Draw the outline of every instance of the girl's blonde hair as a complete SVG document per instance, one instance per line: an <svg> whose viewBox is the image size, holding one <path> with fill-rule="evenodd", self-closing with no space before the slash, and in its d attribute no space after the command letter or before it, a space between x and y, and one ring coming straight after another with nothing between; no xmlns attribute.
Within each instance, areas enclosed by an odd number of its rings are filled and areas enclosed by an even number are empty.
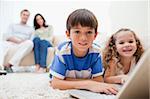
<svg viewBox="0 0 150 99"><path fill-rule="evenodd" d="M134 32L134 31L131 30L126 28L123 28L119 30L114 34L112 35L108 41L108 43L107 43L105 48L103 52L103 63L105 68L109 67L110 63L111 60L115 60L117 62L115 63L114 64L114 65L121 69L122 67L122 65L120 65L120 57L118 52L117 52L115 43L116 41L116 35L121 32L124 31L128 31L132 33L133 33L134 37L136 41L137 49L133 56L135 56L135 59L136 63L137 63L141 56L144 51L143 47L139 39Z"/></svg>

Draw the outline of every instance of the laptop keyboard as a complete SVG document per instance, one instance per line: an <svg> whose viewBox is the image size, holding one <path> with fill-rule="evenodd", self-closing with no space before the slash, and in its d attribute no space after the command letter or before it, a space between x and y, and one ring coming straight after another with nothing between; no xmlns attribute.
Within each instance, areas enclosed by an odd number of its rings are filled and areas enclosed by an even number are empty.
<svg viewBox="0 0 150 99"><path fill-rule="evenodd" d="M115 99L115 95L109 95L97 93L92 92L84 90L69 90L69 94L72 96L77 98L78 99Z"/></svg>

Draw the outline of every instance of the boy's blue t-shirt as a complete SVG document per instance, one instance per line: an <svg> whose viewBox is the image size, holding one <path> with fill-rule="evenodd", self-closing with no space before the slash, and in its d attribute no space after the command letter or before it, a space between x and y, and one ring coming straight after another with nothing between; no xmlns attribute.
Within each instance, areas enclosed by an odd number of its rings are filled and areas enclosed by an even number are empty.
<svg viewBox="0 0 150 99"><path fill-rule="evenodd" d="M71 41L68 42L65 42L63 43L57 48L55 56L52 64L50 68L50 77L51 79L53 75L54 76L61 79L65 79L65 77L76 78L85 78L90 79L88 78L96 77L102 75L103 75L104 70L102 64L100 52L100 47L93 43L91 48L89 48L87 55L81 58L75 56L73 52L72 45Z"/></svg>

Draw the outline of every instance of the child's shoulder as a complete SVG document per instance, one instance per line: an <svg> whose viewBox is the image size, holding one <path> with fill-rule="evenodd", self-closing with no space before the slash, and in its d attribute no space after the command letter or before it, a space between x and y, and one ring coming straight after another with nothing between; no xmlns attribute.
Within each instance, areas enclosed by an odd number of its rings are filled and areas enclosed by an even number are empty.
<svg viewBox="0 0 150 99"><path fill-rule="evenodd" d="M90 53L101 53L101 49L100 45L99 45L95 43L94 42L89 50Z"/></svg>
<svg viewBox="0 0 150 99"><path fill-rule="evenodd" d="M65 54L70 54L71 52L71 42L70 41L66 41L66 42L61 43L57 48L56 52L58 53Z"/></svg>
<svg viewBox="0 0 150 99"><path fill-rule="evenodd" d="M69 47L71 42L70 41L66 41L58 45L58 50L62 50L65 49Z"/></svg>

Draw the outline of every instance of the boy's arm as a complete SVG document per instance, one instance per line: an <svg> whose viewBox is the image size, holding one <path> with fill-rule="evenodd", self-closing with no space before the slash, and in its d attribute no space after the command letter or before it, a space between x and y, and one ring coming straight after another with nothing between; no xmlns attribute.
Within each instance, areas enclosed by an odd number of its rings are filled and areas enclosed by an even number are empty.
<svg viewBox="0 0 150 99"><path fill-rule="evenodd" d="M95 92L100 92L108 94L117 94L117 89L112 85L104 83L96 82L98 81L87 80L73 81L68 81L64 80L54 77L53 76L53 80L51 82L51 86L54 88L63 89L61 90L72 89L84 89L89 90Z"/></svg>
<svg viewBox="0 0 150 99"><path fill-rule="evenodd" d="M87 79L89 80L98 81L99 82L103 82L104 81L102 76L97 76L99 77L94 77L91 79ZM66 77L65 80L70 81L77 81L88 80L86 79L82 79L72 78Z"/></svg>

